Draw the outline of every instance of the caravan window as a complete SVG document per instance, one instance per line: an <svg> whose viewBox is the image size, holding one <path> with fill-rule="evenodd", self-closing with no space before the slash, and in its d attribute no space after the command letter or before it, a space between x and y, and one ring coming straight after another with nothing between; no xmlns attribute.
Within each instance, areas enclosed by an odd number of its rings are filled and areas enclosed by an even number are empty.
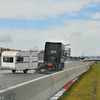
<svg viewBox="0 0 100 100"><path fill-rule="evenodd" d="M22 57L17 57L16 61L19 62L23 62L24 58Z"/></svg>
<svg viewBox="0 0 100 100"><path fill-rule="evenodd" d="M13 63L13 57L3 57L3 62L6 62Z"/></svg>

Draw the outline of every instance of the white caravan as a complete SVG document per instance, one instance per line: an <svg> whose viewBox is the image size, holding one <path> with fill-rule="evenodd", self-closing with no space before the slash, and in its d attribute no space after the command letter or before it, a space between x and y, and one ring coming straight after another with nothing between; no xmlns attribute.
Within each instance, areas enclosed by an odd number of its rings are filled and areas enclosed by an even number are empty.
<svg viewBox="0 0 100 100"><path fill-rule="evenodd" d="M27 73L28 70L33 70L37 68L38 64L38 57L37 52L33 51L4 51L1 56L1 66L3 69L12 70L13 73L15 73L15 71L24 71L22 72Z"/></svg>

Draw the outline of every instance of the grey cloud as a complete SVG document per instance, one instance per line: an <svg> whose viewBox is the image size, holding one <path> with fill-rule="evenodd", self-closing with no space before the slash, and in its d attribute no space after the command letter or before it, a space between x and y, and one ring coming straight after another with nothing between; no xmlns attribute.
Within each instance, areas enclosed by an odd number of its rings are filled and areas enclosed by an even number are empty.
<svg viewBox="0 0 100 100"><path fill-rule="evenodd" d="M74 32L70 34L70 36L75 37L82 37L84 35L80 32Z"/></svg>

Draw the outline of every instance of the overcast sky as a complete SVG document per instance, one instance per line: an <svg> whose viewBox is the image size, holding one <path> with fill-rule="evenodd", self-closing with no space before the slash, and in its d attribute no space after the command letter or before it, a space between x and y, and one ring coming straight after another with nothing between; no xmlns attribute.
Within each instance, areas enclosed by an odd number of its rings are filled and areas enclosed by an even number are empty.
<svg viewBox="0 0 100 100"><path fill-rule="evenodd" d="M72 56L81 56L84 51L86 56L95 55L100 55L100 0L0 0L0 45L3 47L13 48L15 49L28 50L33 49L34 46L37 46L40 50L44 49L44 45L46 41L60 41L64 43L65 44L70 43L71 53Z"/></svg>

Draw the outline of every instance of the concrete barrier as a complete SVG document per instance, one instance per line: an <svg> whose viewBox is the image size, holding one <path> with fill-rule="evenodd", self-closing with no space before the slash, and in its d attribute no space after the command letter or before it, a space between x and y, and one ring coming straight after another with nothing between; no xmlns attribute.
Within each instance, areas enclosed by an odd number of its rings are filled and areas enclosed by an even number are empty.
<svg viewBox="0 0 100 100"><path fill-rule="evenodd" d="M62 71L51 75L52 79L52 86L55 90L55 93L61 89L65 84L66 86L66 81L68 84L69 80L67 77L68 75L66 71ZM53 92L52 96L54 94Z"/></svg>
<svg viewBox="0 0 100 100"><path fill-rule="evenodd" d="M5 89L7 90L0 91L0 97L4 96L5 99L3 100L14 100L15 99L16 100L44 100L49 97L50 94L49 93L51 88L52 82L51 84L52 80L51 82L51 77L52 76L48 75L47 76L40 78L27 82L26 82L22 84L17 85L10 88ZM45 93L45 97L44 95ZM15 98L13 99L11 98Z"/></svg>
<svg viewBox="0 0 100 100"><path fill-rule="evenodd" d="M80 74L85 71L87 70L89 65L83 65L81 66L75 67L67 69L63 71L57 72L53 74L44 76L45 77L38 78L34 80L29 81L15 86L0 91L0 97L4 97L4 99L2 100L47 100L51 97L63 87L72 80L78 76L78 74Z"/></svg>
<svg viewBox="0 0 100 100"><path fill-rule="evenodd" d="M79 66L75 68L75 69L77 76L79 76L81 72L81 67Z"/></svg>
<svg viewBox="0 0 100 100"><path fill-rule="evenodd" d="M70 81L76 77L75 68L71 68L67 70L68 76L68 78Z"/></svg>

